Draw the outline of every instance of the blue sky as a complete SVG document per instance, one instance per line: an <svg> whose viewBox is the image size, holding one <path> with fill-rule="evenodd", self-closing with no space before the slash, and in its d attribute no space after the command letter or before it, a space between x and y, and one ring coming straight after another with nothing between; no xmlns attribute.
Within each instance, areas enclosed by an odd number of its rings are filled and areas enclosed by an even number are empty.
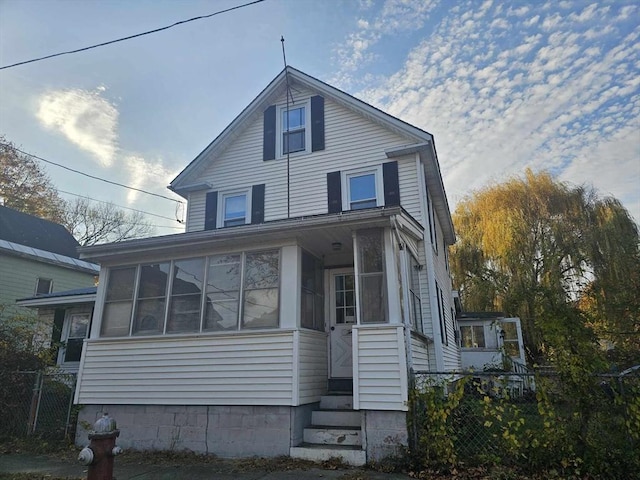
<svg viewBox="0 0 640 480"><path fill-rule="evenodd" d="M0 71L0 133L26 151L92 174L172 197L166 186L283 68L280 35L285 35L288 63L433 134L451 208L469 191L531 168L549 170L566 182L592 184L603 194L615 195L640 221L640 6L634 0L580 1L385 0L267 0L259 4L122 43ZM125 0L0 0L0 66L111 40L241 4L242 0L199 1ZM53 166L45 167L56 186L61 190L174 218L176 203L93 181ZM149 216L157 235L182 231L179 223Z"/></svg>

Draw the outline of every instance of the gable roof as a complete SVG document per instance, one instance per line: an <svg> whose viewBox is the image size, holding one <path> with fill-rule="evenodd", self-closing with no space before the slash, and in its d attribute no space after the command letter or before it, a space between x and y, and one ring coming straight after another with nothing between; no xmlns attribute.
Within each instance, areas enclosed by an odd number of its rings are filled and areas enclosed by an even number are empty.
<svg viewBox="0 0 640 480"><path fill-rule="evenodd" d="M449 207L436 154L433 136L429 133L397 118L349 94L292 67L287 65L269 84L176 178L170 184L168 188L187 199L188 192L209 189L209 185L199 180L200 175L212 159L220 155L234 139L238 138L251 122L261 119L265 109L276 102L286 92L287 82L292 87L299 85L316 92L382 126L408 138L415 142L393 152L386 152L389 157L407 153L419 153L426 168L426 182L433 201L434 207L443 227L445 239L449 245L455 243L455 236Z"/></svg>
<svg viewBox="0 0 640 480"><path fill-rule="evenodd" d="M77 249L80 245L77 241L62 225L11 209L0 205L0 240L33 248L78 259Z"/></svg>

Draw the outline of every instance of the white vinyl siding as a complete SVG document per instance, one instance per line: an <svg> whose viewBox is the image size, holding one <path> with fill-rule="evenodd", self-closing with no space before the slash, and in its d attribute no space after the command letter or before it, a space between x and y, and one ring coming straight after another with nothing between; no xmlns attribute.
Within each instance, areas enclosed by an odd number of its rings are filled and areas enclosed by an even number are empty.
<svg viewBox="0 0 640 480"><path fill-rule="evenodd" d="M321 151L296 153L290 162L290 216L295 217L327 213L327 182L326 175L330 172L377 166L390 160L385 156L385 150L391 147L415 143L415 140L396 134L325 97L325 149ZM263 162L263 120L261 114L249 122L245 130L237 132L237 137L221 155L211 159L211 163L197 180L210 184L212 191L240 188L256 184L266 183L265 198L265 221L287 218L287 164L286 157ZM419 221L421 215L415 200L417 193L415 174L415 156L410 155L399 159L399 169L401 200L408 199L407 211ZM204 206L206 191L190 193L187 231L204 230ZM313 91L302 89L294 92L294 105L315 95ZM280 104L286 100L284 96L274 103Z"/></svg>
<svg viewBox="0 0 640 480"><path fill-rule="evenodd" d="M407 370L405 356L404 327L391 326L361 327L353 327L353 340L355 344L354 353L354 408L364 410L407 410Z"/></svg>
<svg viewBox="0 0 640 480"><path fill-rule="evenodd" d="M418 335L412 333L411 338L412 368L416 371L425 371L430 369L429 354L429 346L427 342Z"/></svg>
<svg viewBox="0 0 640 480"><path fill-rule="evenodd" d="M293 331L281 331L276 333L258 332L247 334L219 335L165 339L155 337L146 339L134 338L111 340L87 340L76 397L76 403L91 404L235 405L293 405Z"/></svg>
<svg viewBox="0 0 640 480"><path fill-rule="evenodd" d="M327 335L323 332L314 332L301 330L299 334L299 345L298 349L299 361L298 373L299 377L298 381L299 387L299 404L304 404L319 401L321 396L326 393L327 387L328 370L327 355Z"/></svg>

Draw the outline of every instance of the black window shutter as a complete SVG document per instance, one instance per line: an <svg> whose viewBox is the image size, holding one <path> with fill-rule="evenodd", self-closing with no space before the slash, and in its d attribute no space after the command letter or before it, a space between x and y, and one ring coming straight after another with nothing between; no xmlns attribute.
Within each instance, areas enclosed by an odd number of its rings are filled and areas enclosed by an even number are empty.
<svg viewBox="0 0 640 480"><path fill-rule="evenodd" d="M272 160L276 158L276 105L272 105L264 111L263 149L263 160Z"/></svg>
<svg viewBox="0 0 640 480"><path fill-rule="evenodd" d="M331 172L327 174L327 181L328 203L328 213L338 213L342 211L341 177L340 170L335 172Z"/></svg>
<svg viewBox="0 0 640 480"><path fill-rule="evenodd" d="M259 184L252 187L251 214L251 223L254 224L264 223L264 212L265 190L265 184Z"/></svg>
<svg viewBox="0 0 640 480"><path fill-rule="evenodd" d="M311 116L312 152L323 150L325 149L325 136L324 113L324 98L321 96L313 96L311 99Z"/></svg>
<svg viewBox="0 0 640 480"><path fill-rule="evenodd" d="M384 192L385 206L400 206L399 180L398 175L398 164L396 160L391 162L387 162L383 164L383 178Z"/></svg>
<svg viewBox="0 0 640 480"><path fill-rule="evenodd" d="M218 192L214 191L215 192L208 192L206 196L205 219L205 230L209 230L216 229L217 223L217 214Z"/></svg>

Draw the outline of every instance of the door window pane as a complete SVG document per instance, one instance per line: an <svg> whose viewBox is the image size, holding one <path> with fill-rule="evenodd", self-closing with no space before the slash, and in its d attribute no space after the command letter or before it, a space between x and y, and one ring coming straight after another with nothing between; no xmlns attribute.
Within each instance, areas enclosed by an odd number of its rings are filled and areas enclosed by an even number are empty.
<svg viewBox="0 0 640 480"><path fill-rule="evenodd" d="M354 274L341 274L334 276L335 290L335 310L336 322L337 324L346 323L356 323L355 312L355 301Z"/></svg>
<svg viewBox="0 0 640 480"><path fill-rule="evenodd" d="M86 338L90 321L90 314L76 314L71 316L68 335L66 342L64 358L64 362L79 362L81 357L83 341Z"/></svg>

